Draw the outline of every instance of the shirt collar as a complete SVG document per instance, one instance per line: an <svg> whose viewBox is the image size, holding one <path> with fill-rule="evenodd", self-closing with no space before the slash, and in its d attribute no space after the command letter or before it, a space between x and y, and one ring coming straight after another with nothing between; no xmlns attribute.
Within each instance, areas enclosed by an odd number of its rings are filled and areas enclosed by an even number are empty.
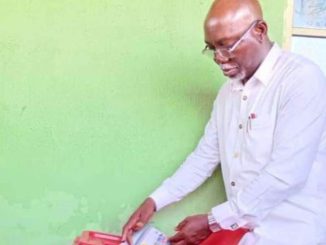
<svg viewBox="0 0 326 245"><path fill-rule="evenodd" d="M271 49L257 70L253 76L253 77L261 82L266 86L267 86L271 79L272 73L273 75L274 68L276 64L279 57L281 56L282 52L282 51L279 46L275 43L274 43Z"/></svg>
<svg viewBox="0 0 326 245"><path fill-rule="evenodd" d="M267 86L271 79L271 77L273 73L274 67L276 63L282 52L281 48L277 45L279 44L274 43L272 47L265 58L256 71L253 76L249 79L247 83L251 83L252 79L262 83L265 86ZM232 90L238 90L236 91L242 90L244 86L240 80L236 79L230 79Z"/></svg>

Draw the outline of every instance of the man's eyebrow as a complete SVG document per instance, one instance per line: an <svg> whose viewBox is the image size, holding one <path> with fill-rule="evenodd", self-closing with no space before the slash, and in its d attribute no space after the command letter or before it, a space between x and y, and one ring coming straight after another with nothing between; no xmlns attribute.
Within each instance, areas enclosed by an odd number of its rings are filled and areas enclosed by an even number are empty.
<svg viewBox="0 0 326 245"><path fill-rule="evenodd" d="M224 38L222 39L217 41L216 44L220 46L224 46L225 44L225 40L227 39ZM215 46L215 45L205 40L206 41L204 41L206 45L211 46Z"/></svg>

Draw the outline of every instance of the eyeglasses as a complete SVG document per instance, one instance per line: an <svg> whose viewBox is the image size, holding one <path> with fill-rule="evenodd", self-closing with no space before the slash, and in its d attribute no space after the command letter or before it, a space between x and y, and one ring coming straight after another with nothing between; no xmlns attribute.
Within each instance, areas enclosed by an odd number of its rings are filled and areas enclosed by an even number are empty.
<svg viewBox="0 0 326 245"><path fill-rule="evenodd" d="M255 21L250 24L250 25L238 40L233 44L231 46L219 48L213 48L208 45L207 44L203 50L202 49L202 54L203 54L213 59L214 59L216 55L218 55L227 58L231 58L233 55L233 53L235 50L239 45L247 36L250 31L260 20L255 20Z"/></svg>

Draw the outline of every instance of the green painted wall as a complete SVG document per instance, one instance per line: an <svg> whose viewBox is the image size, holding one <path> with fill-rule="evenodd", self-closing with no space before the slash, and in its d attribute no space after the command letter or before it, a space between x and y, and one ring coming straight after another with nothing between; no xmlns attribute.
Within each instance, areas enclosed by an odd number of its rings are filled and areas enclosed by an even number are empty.
<svg viewBox="0 0 326 245"><path fill-rule="evenodd" d="M202 23L211 1L195 0L190 1L180 0L132 1L110 0L58 0L54 1L34 0L0 0L0 244L50 245L67 244L84 229L93 229L117 232L133 210L163 179L173 172L197 143L209 116L213 100L224 79L214 64L200 54L203 46ZM211 206L225 199L219 172L213 178L183 202L166 209L155 218L156 225L171 235L174 225L184 217L196 213L206 212ZM271 33L275 40L282 40L282 25L284 2L263 0L263 5L266 12L266 18L271 24Z"/></svg>

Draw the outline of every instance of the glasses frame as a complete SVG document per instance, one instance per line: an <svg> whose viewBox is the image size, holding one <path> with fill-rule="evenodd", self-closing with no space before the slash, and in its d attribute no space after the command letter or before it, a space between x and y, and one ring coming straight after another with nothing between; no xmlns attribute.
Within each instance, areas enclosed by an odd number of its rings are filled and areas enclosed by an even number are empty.
<svg viewBox="0 0 326 245"><path fill-rule="evenodd" d="M215 48L214 49L210 48L208 44L205 47L202 51L202 54L206 55L212 58L215 58L217 54L218 55L227 58L231 58L233 55L233 53L239 45L247 36L250 32L253 27L257 25L257 23L261 21L262 20L254 20L250 25L240 37L237 41L230 46L229 47Z"/></svg>

